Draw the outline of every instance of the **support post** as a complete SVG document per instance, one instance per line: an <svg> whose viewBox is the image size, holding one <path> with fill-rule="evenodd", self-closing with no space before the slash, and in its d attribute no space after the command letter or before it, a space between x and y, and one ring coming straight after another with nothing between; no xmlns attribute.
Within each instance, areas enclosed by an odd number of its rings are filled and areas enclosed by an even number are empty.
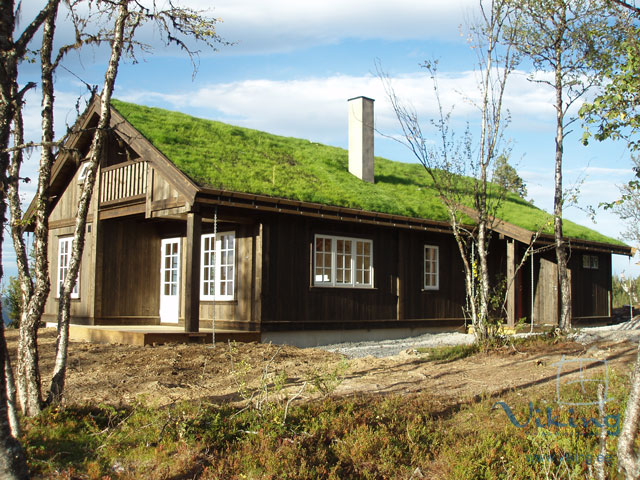
<svg viewBox="0 0 640 480"><path fill-rule="evenodd" d="M402 231L398 231L398 259L396 283L397 305L397 320L400 321L405 319L405 286L406 266L405 264L406 260L407 242L406 233Z"/></svg>
<svg viewBox="0 0 640 480"><path fill-rule="evenodd" d="M187 213L187 241L185 287L185 332L199 332L199 326L200 258L201 230L202 219L200 213Z"/></svg>
<svg viewBox="0 0 640 480"><path fill-rule="evenodd" d="M516 313L515 304L516 299L515 259L515 241L511 239L507 239L507 264L506 268L507 282L508 287L507 292L507 322L508 326L515 326L515 311Z"/></svg>

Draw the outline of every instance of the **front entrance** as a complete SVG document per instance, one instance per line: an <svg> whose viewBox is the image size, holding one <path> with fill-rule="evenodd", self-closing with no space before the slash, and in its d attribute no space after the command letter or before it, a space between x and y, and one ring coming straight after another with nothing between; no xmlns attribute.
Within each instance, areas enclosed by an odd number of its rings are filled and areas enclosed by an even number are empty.
<svg viewBox="0 0 640 480"><path fill-rule="evenodd" d="M160 305L160 321L164 323L178 323L179 311L180 270L180 238L162 239L161 252L161 282Z"/></svg>

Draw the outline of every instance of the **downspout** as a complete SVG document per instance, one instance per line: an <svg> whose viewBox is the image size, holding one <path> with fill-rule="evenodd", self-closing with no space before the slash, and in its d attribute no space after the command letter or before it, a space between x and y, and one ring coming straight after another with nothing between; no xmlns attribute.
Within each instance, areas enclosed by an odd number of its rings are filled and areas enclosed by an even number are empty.
<svg viewBox="0 0 640 480"><path fill-rule="evenodd" d="M530 333L533 333L534 323L534 254L532 250L531 257L531 269L530 267L531 272L530 277L531 275L531 285L530 304L531 316L530 314L531 320Z"/></svg>
<svg viewBox="0 0 640 480"><path fill-rule="evenodd" d="M216 282L214 285L214 292L212 306L212 346L215 347L215 333L216 311L216 292L219 287ZM216 257L217 237L218 208L218 205L216 205L214 215L214 233L213 237L214 241L214 249L213 247L214 255L214 269L219 261L220 260ZM215 271L214 273L214 279L215 277Z"/></svg>

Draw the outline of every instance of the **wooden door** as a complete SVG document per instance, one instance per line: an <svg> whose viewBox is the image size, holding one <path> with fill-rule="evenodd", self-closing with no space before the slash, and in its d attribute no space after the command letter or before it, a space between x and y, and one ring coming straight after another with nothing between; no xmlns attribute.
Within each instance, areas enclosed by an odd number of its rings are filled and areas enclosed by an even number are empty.
<svg viewBox="0 0 640 480"><path fill-rule="evenodd" d="M558 325L558 274L556 262L540 257L540 266L537 285L535 291L535 323Z"/></svg>

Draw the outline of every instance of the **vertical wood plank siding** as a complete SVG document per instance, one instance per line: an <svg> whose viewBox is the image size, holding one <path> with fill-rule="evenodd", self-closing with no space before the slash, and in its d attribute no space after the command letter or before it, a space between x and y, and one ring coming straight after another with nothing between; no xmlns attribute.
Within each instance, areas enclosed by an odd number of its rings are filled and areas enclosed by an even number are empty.
<svg viewBox="0 0 640 480"><path fill-rule="evenodd" d="M611 277L612 267L610 254L589 252L574 250L571 254L569 265L571 272L572 296L572 314L574 318L597 317L607 317L611 315L609 311L610 305ZM583 268L582 260L583 254L598 257L598 269Z"/></svg>
<svg viewBox="0 0 640 480"><path fill-rule="evenodd" d="M135 161L104 168L102 170L100 181L100 203L122 200L133 197L146 194L147 176L147 162L141 161Z"/></svg>
<svg viewBox="0 0 640 480"><path fill-rule="evenodd" d="M451 236L436 233L403 231L366 225L311 220L274 215L264 219L269 226L262 231L265 236L263 258L262 327L264 331L333 328L358 328L358 323L374 322L397 323L399 311L405 320L461 320L464 301L464 278L458 251ZM337 288L313 286L313 239L316 234L331 235L370 239L373 243L374 288ZM440 246L440 289L427 291L423 290L424 244ZM398 285L402 285L404 303L399 306Z"/></svg>

